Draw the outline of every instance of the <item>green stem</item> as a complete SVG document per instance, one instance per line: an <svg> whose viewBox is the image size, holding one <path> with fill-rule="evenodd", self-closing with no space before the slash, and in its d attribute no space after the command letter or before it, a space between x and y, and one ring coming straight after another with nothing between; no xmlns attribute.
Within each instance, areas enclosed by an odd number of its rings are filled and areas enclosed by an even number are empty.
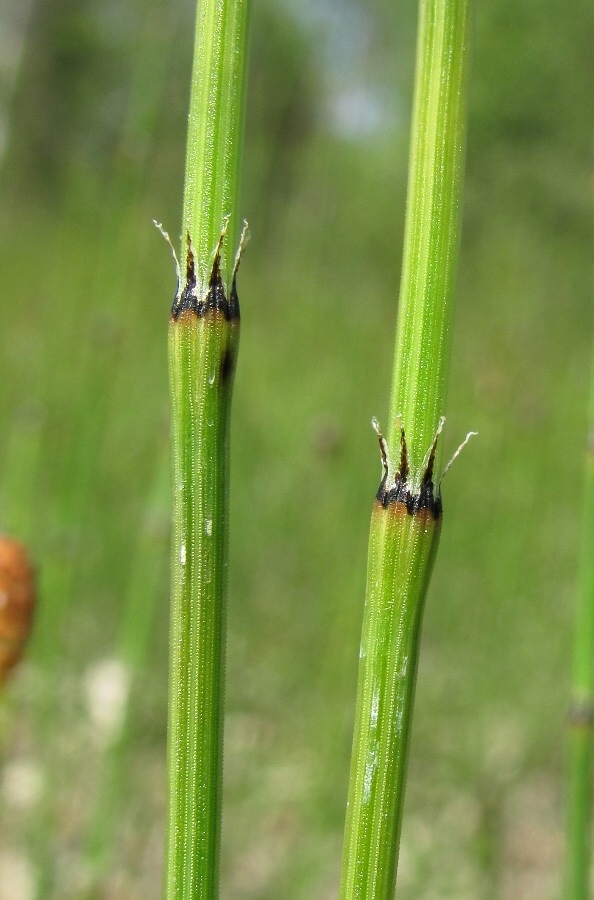
<svg viewBox="0 0 594 900"><path fill-rule="evenodd" d="M185 273L180 277L169 329L169 345L173 446L173 492L172 591L168 747L168 810L166 867L166 900L211 900L218 895L221 801L228 508L228 455L231 390L237 351L239 316L235 279L238 261L232 265L234 247L224 234L227 215L237 225L238 176L244 108L248 0L203 0L198 9L189 129L183 227L187 240Z"/></svg>
<svg viewBox="0 0 594 900"><path fill-rule="evenodd" d="M587 450L580 572L576 608L571 698L568 719L568 775L566 893L567 900L586 900L590 895L592 784L594 741L594 561L592 550L594 543L594 372L590 397L589 422L590 431Z"/></svg>
<svg viewBox="0 0 594 900"><path fill-rule="evenodd" d="M470 0L421 0L405 241L388 443L379 434L384 474L373 510L370 532L367 587L361 646L357 703L343 857L340 900L386 900L394 894L423 607L439 539L441 520L441 499L434 475L445 397L452 304L459 239L466 122Z"/></svg>
<svg viewBox="0 0 594 900"><path fill-rule="evenodd" d="M390 406L389 434L393 444L398 445L399 433L395 420L401 414L413 465L419 470L424 456L433 439L439 418L444 412L450 349L450 335L459 242L466 135L466 114L469 49L470 0L420 0L415 91L411 137L407 207L395 358Z"/></svg>
<svg viewBox="0 0 594 900"><path fill-rule="evenodd" d="M212 255L220 234L223 218L231 214L232 238L222 246L222 273L224 282L231 274L236 243L241 219L236 215L239 177L239 161L242 155L247 41L250 0L199 0L198 5L190 103L183 216L183 241L186 233L190 233L195 252L198 281L203 285L207 283L212 263Z"/></svg>

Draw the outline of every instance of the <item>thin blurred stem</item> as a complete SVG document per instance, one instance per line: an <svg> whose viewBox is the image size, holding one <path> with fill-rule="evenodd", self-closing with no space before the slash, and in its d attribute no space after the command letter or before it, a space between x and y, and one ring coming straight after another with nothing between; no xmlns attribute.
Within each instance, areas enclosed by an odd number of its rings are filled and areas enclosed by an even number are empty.
<svg viewBox="0 0 594 900"><path fill-rule="evenodd" d="M145 299L141 279L130 279L130 261L142 266L137 240L140 202L155 145L156 124L167 84L168 64L176 38L177 15L166 0L157 0L139 21L136 41L131 50L132 61L127 112L118 136L117 148L109 162L109 177L105 179L106 193L100 206L92 267L85 258L84 285L86 302L83 310L68 309L64 304L76 299L76 289L65 293L54 284L64 276L61 265L49 269L52 289L62 304L60 347L71 346L70 369L63 385L59 381L60 370L51 356L44 361L49 370L38 377L38 382L66 397L72 391L71 404L78 411L73 429L76 439L68 442L67 451L52 465L62 480L60 516L38 524L37 535L45 535L49 543L41 569L40 596L53 598L51 603L41 603L34 636L35 657L45 665L60 659L64 649L61 637L72 600L89 580L89 554L69 551L69 547L83 547L88 537L86 529L94 519L87 511L94 491L102 433L109 414L114 385L119 378L118 361L123 358L118 344L121 303L124 296L130 322ZM80 190L75 172L66 181L78 203ZM43 324L49 335L54 331L53 320ZM52 406L52 393L42 398L45 405ZM56 254L57 260L66 254L62 248ZM41 455L48 450L41 445Z"/></svg>
<svg viewBox="0 0 594 900"><path fill-rule="evenodd" d="M128 751L133 708L129 702L134 683L147 670L155 615L162 598L166 559L164 552L169 532L169 467L167 459L159 448L156 461L154 478L148 494L131 565L118 634L115 659L125 688L121 722L117 723L112 734L107 735L99 780L99 787L86 839L85 860L89 873L89 882L84 897L95 898L109 869L109 863L116 846L114 838L122 808L123 783L131 762Z"/></svg>
<svg viewBox="0 0 594 900"><path fill-rule="evenodd" d="M346 821L340 898L344 900L387 900L394 895L423 606L438 543L441 523L441 499L434 473L439 445L449 354L449 337L459 237L465 140L470 0L421 0L403 268L388 442L379 434L384 475L374 505L370 530L367 589L361 645L356 716Z"/></svg>
<svg viewBox="0 0 594 900"><path fill-rule="evenodd" d="M226 233L228 219L235 230L238 224L237 201L244 105L249 0L204 0L198 6L189 126L183 224L185 268L180 275L169 328L169 347L173 449L173 526L168 748L168 810L166 867L166 900L211 900L218 895L221 804L228 515L229 423L232 383L238 344L239 312L235 278L240 254L233 264L234 244Z"/></svg>
<svg viewBox="0 0 594 900"><path fill-rule="evenodd" d="M0 123L2 130L0 141L0 171L9 145L11 121L9 111L12 104L21 66L34 7L34 0L9 0L0 5L0 32L3 36L4 48L0 64Z"/></svg>
<svg viewBox="0 0 594 900"><path fill-rule="evenodd" d="M593 755L594 751L594 500L594 368L589 407L589 427L584 494L581 558L575 617L575 630L571 697L568 718L568 772L566 896L569 900L587 900L590 894L592 792Z"/></svg>

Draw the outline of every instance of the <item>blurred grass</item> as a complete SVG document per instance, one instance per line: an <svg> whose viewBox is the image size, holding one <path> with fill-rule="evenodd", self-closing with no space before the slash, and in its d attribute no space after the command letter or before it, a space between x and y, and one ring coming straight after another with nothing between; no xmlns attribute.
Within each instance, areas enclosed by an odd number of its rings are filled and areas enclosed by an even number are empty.
<svg viewBox="0 0 594 900"><path fill-rule="evenodd" d="M158 898L163 830L168 575L167 491L157 477L167 458L166 320L174 286L171 260L150 222L155 216L173 231L179 219L193 10L190 1L154 5L35 0L11 93L0 92L0 116L8 137L0 171L0 266L3 287L0 338L0 527L28 540L39 568L40 612L29 660L12 682L4 714L0 820L0 899L33 897L36 882L44 898ZM253 235L241 274L242 339L234 402L224 892L225 898L331 898L337 890L371 501L381 473L370 418L386 416L401 249L415 4L303 4L298 11L261 0L256 5L242 209ZM546 898L559 896L562 849L563 745L591 336L591 6L581 1L569 13L558 0L532 7L490 0L477 8L465 215L446 443L452 450L470 427L480 435L445 479L445 525L425 620L400 871L401 898ZM99 804L114 737L91 712L90 691L97 665L113 658L134 667L125 740L118 749L113 804ZM145 643L127 643L134 608L140 625L154 620Z"/></svg>

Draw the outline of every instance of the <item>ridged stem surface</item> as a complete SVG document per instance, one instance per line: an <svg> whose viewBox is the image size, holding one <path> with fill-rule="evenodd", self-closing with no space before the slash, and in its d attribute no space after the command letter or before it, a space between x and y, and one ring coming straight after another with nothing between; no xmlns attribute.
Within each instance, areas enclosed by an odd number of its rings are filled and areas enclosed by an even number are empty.
<svg viewBox="0 0 594 900"><path fill-rule="evenodd" d="M190 232L195 251L198 281L205 286L209 276L212 258L221 230L223 217L231 215L229 239L222 248L222 275L225 282L231 278L234 256L242 220L237 214L238 185L243 142L247 45L251 0L198 0L196 34L192 73L183 214L182 253L185 249L185 234Z"/></svg>
<svg viewBox="0 0 594 900"><path fill-rule="evenodd" d="M248 0L202 0L198 5L189 123L182 238L184 260L169 326L169 360L172 403L173 491L172 586L168 742L168 809L165 890L166 900L212 900L218 896L222 781L229 471L229 416L239 328L239 308L235 286L235 242L231 237L240 224L237 202L244 110Z"/></svg>
<svg viewBox="0 0 594 900"><path fill-rule="evenodd" d="M399 435L395 417L402 415L414 474L418 475L425 454L433 439L439 418L444 414L450 351L450 337L460 232L467 117L467 94L469 59L470 0L420 0L415 88L411 136L404 247L388 432L393 446L398 446Z"/></svg>
<svg viewBox="0 0 594 900"><path fill-rule="evenodd" d="M455 274L459 243L466 122L470 0L421 0L403 267L399 305L394 374L386 441L379 435L384 474L373 510L369 543L368 574L360 658L357 703L343 857L340 900L387 900L394 895L423 608L441 528L441 500L434 472L439 451L440 419L444 411Z"/></svg>

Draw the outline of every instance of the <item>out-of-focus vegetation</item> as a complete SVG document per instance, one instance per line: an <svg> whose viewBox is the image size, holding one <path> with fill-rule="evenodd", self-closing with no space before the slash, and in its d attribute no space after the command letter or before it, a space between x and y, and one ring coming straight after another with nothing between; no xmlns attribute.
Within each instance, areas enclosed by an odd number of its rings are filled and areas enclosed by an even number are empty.
<svg viewBox="0 0 594 900"><path fill-rule="evenodd" d="M2 321L0 332L0 528L28 542L37 564L40 606L30 654L8 687L2 711L0 898L158 898L161 892L168 603L168 487L166 325L174 284L171 260L150 219L178 229L194 10L191 2L9 1L0 8L0 133ZM242 208L253 237L241 271L242 335L234 407L223 895L227 898L331 898L337 891L370 509L381 471L370 418L386 416L400 262L416 4L338 2L286 4L255 0ZM480 433L444 482L445 526L426 613L399 876L401 898L553 898L559 894L562 853L564 735L591 338L591 89L593 74L591 3L483 1L476 9L464 228L446 441L452 450L470 427Z"/></svg>

